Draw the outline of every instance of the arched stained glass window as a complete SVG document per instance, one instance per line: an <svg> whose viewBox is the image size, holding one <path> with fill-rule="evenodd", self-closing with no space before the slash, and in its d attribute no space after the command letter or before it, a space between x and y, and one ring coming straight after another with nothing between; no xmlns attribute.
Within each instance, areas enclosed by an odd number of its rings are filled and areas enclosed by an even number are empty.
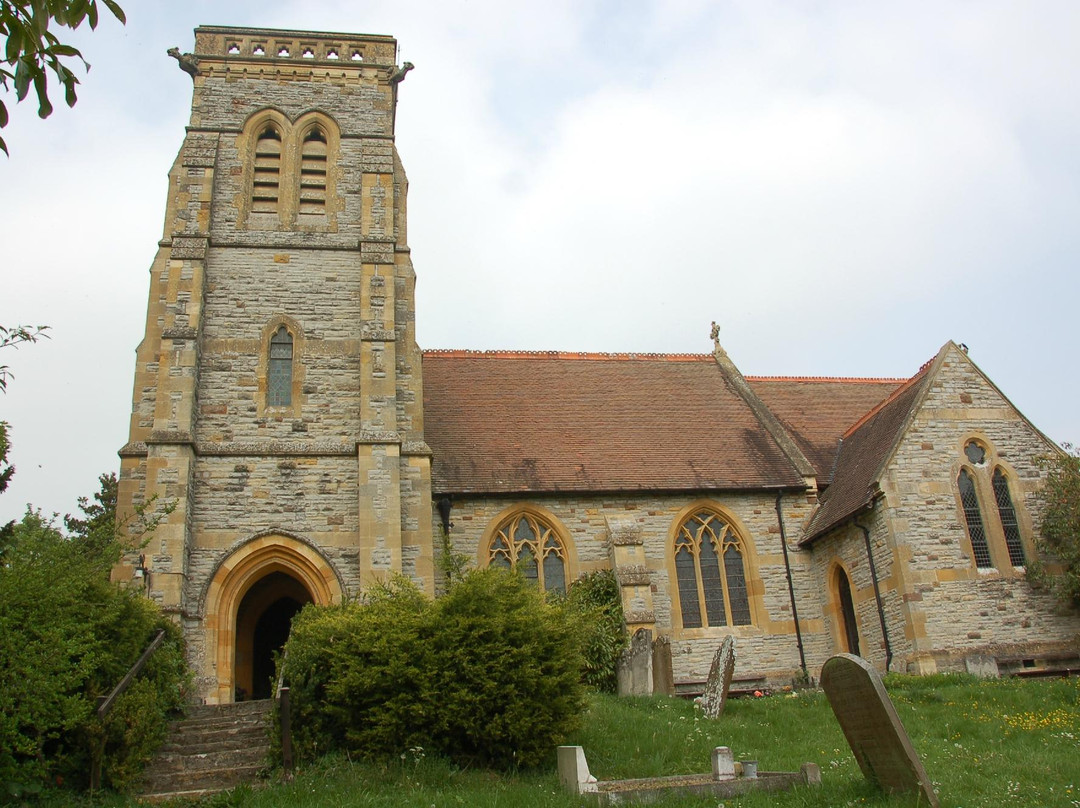
<svg viewBox="0 0 1080 808"><path fill-rule="evenodd" d="M277 213L279 204L282 149L282 135L273 124L267 124L259 134L256 142L254 168L252 184L252 211L262 213Z"/></svg>
<svg viewBox="0 0 1080 808"><path fill-rule="evenodd" d="M994 472L992 479L992 484L999 515L1011 564L1015 567L1025 566L1025 558L1017 516L1009 489L1008 480L999 466Z"/></svg>
<svg viewBox="0 0 1080 808"><path fill-rule="evenodd" d="M966 469L961 469L958 478L958 485L969 537L977 567L981 569L993 568L993 563L991 558L977 493L973 479Z"/></svg>
<svg viewBox="0 0 1080 808"><path fill-rule="evenodd" d="M267 383L267 406L291 406L293 367L293 340L285 326L281 326L271 338L269 348Z"/></svg>
<svg viewBox="0 0 1080 808"><path fill-rule="evenodd" d="M500 523L491 541L488 552L488 565L504 568L516 568L528 579L535 582L546 591L565 592L567 576L567 555L566 550L554 529L547 521L531 513L518 513Z"/></svg>
<svg viewBox="0 0 1080 808"><path fill-rule="evenodd" d="M743 549L744 545L731 525L715 512L704 510L694 513L679 525L674 546L676 578L683 627L748 625L752 622L747 589Z"/></svg>

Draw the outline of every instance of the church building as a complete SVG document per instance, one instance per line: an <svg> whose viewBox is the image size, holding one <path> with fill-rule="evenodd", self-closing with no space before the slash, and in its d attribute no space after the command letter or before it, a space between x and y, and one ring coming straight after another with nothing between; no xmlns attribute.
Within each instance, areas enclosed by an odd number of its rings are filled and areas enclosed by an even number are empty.
<svg viewBox="0 0 1080 808"><path fill-rule="evenodd" d="M515 567L546 590L563 591L585 572L612 568L619 582L628 629L667 648L675 684L700 681L724 636L737 638L739 679L765 686L816 676L826 658L840 650L861 654L883 671L1040 670L1080 655L1080 619L1024 578L1038 524L1039 457L1058 450L951 341L909 379L773 378L743 375L715 338L712 353L671 355L421 350L415 339L414 271L407 239L407 179L393 140L399 88L411 65L397 65L397 41L387 36L202 26L192 54L175 54L194 82L190 124L169 178L164 232L151 272L145 336L138 346L129 442L121 449L120 516L172 509L113 574L140 584L182 626L199 696L209 704L269 695L273 653L285 642L291 617L306 603L328 604L359 595L373 582L400 573L433 597L443 587L435 558L448 546L477 566Z"/></svg>

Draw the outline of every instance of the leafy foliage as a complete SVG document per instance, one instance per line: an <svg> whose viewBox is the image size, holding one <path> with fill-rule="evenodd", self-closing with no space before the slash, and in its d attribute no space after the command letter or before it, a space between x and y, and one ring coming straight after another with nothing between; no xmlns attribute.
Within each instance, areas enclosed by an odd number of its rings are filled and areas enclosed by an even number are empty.
<svg viewBox="0 0 1080 808"><path fill-rule="evenodd" d="M1042 525L1036 545L1041 557L1029 565L1029 574L1033 581L1046 586L1063 600L1080 608L1080 455L1072 445L1063 444L1064 452L1045 458L1042 462L1047 475L1039 494L1043 509Z"/></svg>
<svg viewBox="0 0 1080 808"><path fill-rule="evenodd" d="M583 653L584 657L583 680L587 686L602 692L617 692L617 666L619 658L628 645L629 639L625 626L622 609L620 587L612 570L599 570L583 575L571 585L567 598L567 608L577 615L584 627Z"/></svg>
<svg viewBox="0 0 1080 808"><path fill-rule="evenodd" d="M88 71L90 67L78 49L62 43L48 28L53 24L74 30L86 22L91 29L96 29L99 17L98 0L0 0L0 35L6 39L4 52L0 66L0 86L6 90L13 86L18 103L26 98L32 85L38 102L38 116L47 118L54 110L48 94L48 74L52 73L64 89L65 101L70 108L77 102L76 87L79 81L74 72L62 62L63 58L78 59ZM101 0L109 12L123 24L126 20L123 10L114 0ZM9 118L5 104L0 100L0 129L7 125ZM0 149L7 153L6 143L0 137Z"/></svg>
<svg viewBox="0 0 1080 808"><path fill-rule="evenodd" d="M179 629L160 614L155 605L135 593L108 582L108 570L120 554L110 516L85 535L68 538L38 512L29 511L7 536L0 561L0 800L45 782L84 786L93 754L101 754L104 783L117 788L126 787L163 738L166 726L165 714L182 706L182 687L186 674ZM96 701L118 683L159 628L167 630L167 640L147 665L134 686L121 696L103 722L96 717Z"/></svg>
<svg viewBox="0 0 1080 808"><path fill-rule="evenodd" d="M573 728L584 705L578 630L557 605L549 604L538 590L518 575L497 570L472 571L450 585L446 596L432 603L403 578L375 589L363 601L325 608L308 606L294 619L283 665L291 693L298 754L309 757L337 748L375 758L394 757L409 749L427 749L459 761L500 767L533 766L550 756L556 744Z"/></svg>
<svg viewBox="0 0 1080 808"><path fill-rule="evenodd" d="M47 326L20 326L10 327L0 326L0 348L15 347L26 342L35 342L40 338L49 336L43 332L49 330ZM7 457L10 446L9 436L10 424L4 421L0 421L0 494L6 489L15 471L15 467L7 462ZM6 392L8 379L12 376L7 365L0 365L0 392ZM8 533L13 529L13 525L9 524L0 529ZM0 102L0 118L2 118L2 102ZM0 148L4 142L0 138Z"/></svg>

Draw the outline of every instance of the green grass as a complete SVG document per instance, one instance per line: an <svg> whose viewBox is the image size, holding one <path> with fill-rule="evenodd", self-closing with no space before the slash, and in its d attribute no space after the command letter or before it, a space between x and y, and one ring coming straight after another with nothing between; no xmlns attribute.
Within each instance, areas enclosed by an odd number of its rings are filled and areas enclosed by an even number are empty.
<svg viewBox="0 0 1080 808"><path fill-rule="evenodd" d="M890 676L885 683L945 808L984 806L1080 806L1080 679L1039 681L1005 680L982 682L962 676L907 677ZM689 702L673 699L623 699L595 696L581 728L568 742L583 745L593 774L601 780L709 771L711 748L722 744L731 747L737 759L754 757L762 770L796 770L805 761L817 762L822 771L823 786L781 794L750 795L726 801L727 808L758 808L762 806L915 806L915 799L882 796L864 781L823 694L808 692L730 701L721 720L706 720ZM376 764L331 755L300 771L294 783L253 790L244 789L206 801L203 805L251 808L350 806L418 808L545 806L570 807L584 804L560 790L552 761L549 768L506 775L463 769L415 750L403 750L400 759ZM658 804L716 808L717 799L672 799ZM120 806L130 804L117 797L106 804Z"/></svg>

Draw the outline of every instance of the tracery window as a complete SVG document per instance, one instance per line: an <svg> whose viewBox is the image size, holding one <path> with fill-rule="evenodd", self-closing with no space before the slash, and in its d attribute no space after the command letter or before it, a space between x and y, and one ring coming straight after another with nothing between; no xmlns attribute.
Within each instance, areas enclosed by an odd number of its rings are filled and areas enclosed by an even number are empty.
<svg viewBox="0 0 1080 808"><path fill-rule="evenodd" d="M993 568L993 563L991 557L977 492L974 482L967 469L961 469L958 478L958 485L969 537L977 567L981 569Z"/></svg>
<svg viewBox="0 0 1080 808"><path fill-rule="evenodd" d="M568 573L567 553L553 526L540 517L528 512L516 514L505 520L497 527L488 549L488 565L507 569L516 568L529 580L534 581L545 591L565 592Z"/></svg>
<svg viewBox="0 0 1080 808"><path fill-rule="evenodd" d="M744 545L734 528L718 514L709 510L700 510L685 519L678 527L674 545L675 570L683 628L746 625L752 624L744 561Z"/></svg>
<svg viewBox="0 0 1080 808"><path fill-rule="evenodd" d="M999 464L993 447L980 440L973 439L966 442L963 449L966 462L960 470L957 481L968 534L977 569L1009 569L1025 567L1026 561L1020 522L1013 499L1006 470ZM983 511L982 504L993 503L987 511Z"/></svg>
<svg viewBox="0 0 1080 808"><path fill-rule="evenodd" d="M293 338L284 325L281 325L271 338L269 346L267 377L267 406L291 406L292 400L293 356Z"/></svg>
<svg viewBox="0 0 1080 808"><path fill-rule="evenodd" d="M327 188L327 137L320 127L316 126L310 129L305 136L302 144L301 157L299 212L302 215L320 215L325 213Z"/></svg>
<svg viewBox="0 0 1080 808"><path fill-rule="evenodd" d="M994 472L992 482L996 502L1010 561L1014 567L1020 567L1025 565L1025 558L1018 520L1010 493L1007 479L999 466Z"/></svg>
<svg viewBox="0 0 1080 808"><path fill-rule="evenodd" d="M279 208L282 149L282 135L273 124L267 124L260 133L256 141L253 180L252 181L252 212L261 213L277 213Z"/></svg>

